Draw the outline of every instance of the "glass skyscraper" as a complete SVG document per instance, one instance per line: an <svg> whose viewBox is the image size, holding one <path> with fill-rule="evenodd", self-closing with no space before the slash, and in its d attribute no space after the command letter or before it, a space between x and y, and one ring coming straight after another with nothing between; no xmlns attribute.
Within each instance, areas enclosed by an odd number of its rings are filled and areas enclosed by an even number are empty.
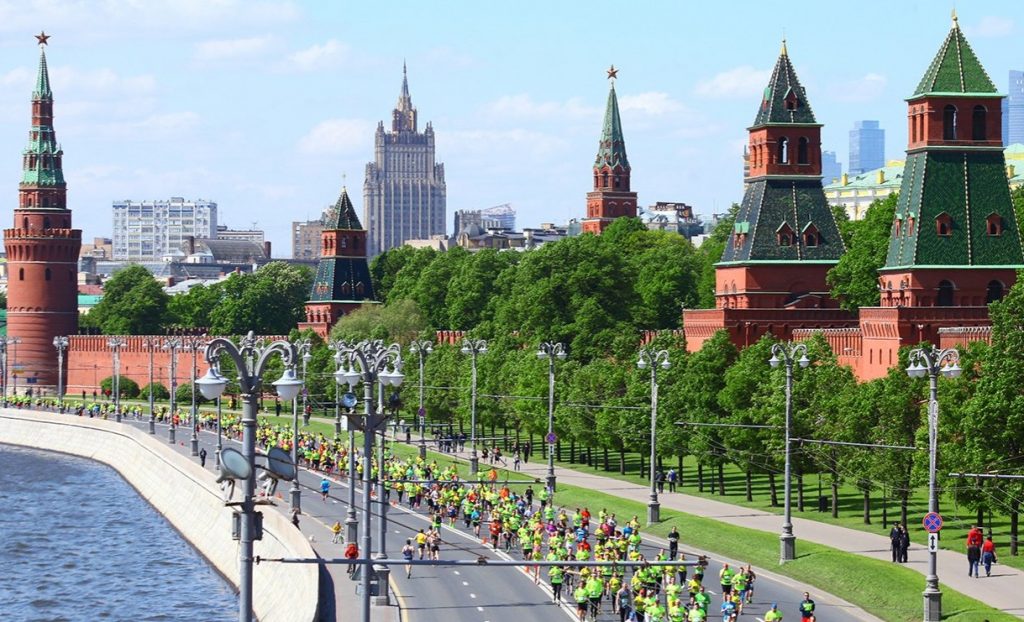
<svg viewBox="0 0 1024 622"><path fill-rule="evenodd" d="M854 127L849 134L849 159L848 170L849 174L854 175L883 167L885 163L885 130L880 128L878 120L865 120L855 122Z"/></svg>
<svg viewBox="0 0 1024 622"><path fill-rule="evenodd" d="M1003 100L1002 130L1004 146L1017 143L1024 144L1024 71L1016 70L1009 70L1009 79L1008 97Z"/></svg>

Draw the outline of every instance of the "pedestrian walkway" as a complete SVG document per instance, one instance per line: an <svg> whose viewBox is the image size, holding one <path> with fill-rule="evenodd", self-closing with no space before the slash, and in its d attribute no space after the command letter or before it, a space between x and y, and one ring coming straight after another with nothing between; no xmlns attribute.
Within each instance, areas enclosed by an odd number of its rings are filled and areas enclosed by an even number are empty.
<svg viewBox="0 0 1024 622"><path fill-rule="evenodd" d="M1007 613L1024 618L1024 600L1020 593L1024 580L1024 571L998 564L991 577L977 579L967 576L968 563L966 554L949 550L940 550L938 554L938 571L940 583ZM682 493L659 493L661 507L734 525L774 533L781 532L782 516L772 513ZM875 559L892 562L888 535L880 535L802 518L793 518L794 532L798 539L823 545ZM593 490L645 504L649 501L649 487L593 473L555 466L557 483ZM912 543L905 566L926 575L928 567L928 551L924 544ZM519 474L543 481L547 473L547 465L544 461L521 463ZM468 442L465 451L446 454L468 460ZM411 444L418 447L418 439L414 438ZM404 443L404 435L394 439ZM480 460L481 467L490 463Z"/></svg>

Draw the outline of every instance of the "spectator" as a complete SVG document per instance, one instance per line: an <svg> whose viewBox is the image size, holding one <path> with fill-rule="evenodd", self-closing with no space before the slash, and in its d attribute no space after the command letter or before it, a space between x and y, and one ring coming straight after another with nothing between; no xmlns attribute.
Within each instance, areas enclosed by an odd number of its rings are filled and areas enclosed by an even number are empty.
<svg viewBox="0 0 1024 622"><path fill-rule="evenodd" d="M991 565L997 562L994 543L993 544L992 536L988 536L982 546L982 559L985 569L987 577L991 576Z"/></svg>

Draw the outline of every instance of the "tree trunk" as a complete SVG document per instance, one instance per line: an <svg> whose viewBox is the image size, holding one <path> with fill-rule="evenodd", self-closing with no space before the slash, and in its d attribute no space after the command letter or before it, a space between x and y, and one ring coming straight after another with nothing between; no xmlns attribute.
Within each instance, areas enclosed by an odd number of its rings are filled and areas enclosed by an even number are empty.
<svg viewBox="0 0 1024 622"><path fill-rule="evenodd" d="M569 456L569 460L570 464L576 463L576 443L574 439L571 439L570 442Z"/></svg>
<svg viewBox="0 0 1024 622"><path fill-rule="evenodd" d="M646 456L644 454L640 454L640 460L639 477L643 477L645 473L645 460Z"/></svg>
<svg viewBox="0 0 1024 622"><path fill-rule="evenodd" d="M594 467L593 450L589 445L586 450L587 452L587 466Z"/></svg>
<svg viewBox="0 0 1024 622"><path fill-rule="evenodd" d="M863 523L869 525L871 524L871 512L870 489L864 486L863 491Z"/></svg>
<svg viewBox="0 0 1024 622"><path fill-rule="evenodd" d="M1017 498L1011 498L1010 503L1010 539L1009 550L1011 556L1018 556L1018 530L1019 518L1020 500Z"/></svg>
<svg viewBox="0 0 1024 622"><path fill-rule="evenodd" d="M560 440L555 443L556 457L556 461L561 462L562 460L562 448Z"/></svg>
<svg viewBox="0 0 1024 622"><path fill-rule="evenodd" d="M619 449L619 475L626 475L626 466L625 453L624 449Z"/></svg>
<svg viewBox="0 0 1024 622"><path fill-rule="evenodd" d="M980 504L977 509L977 519L975 524L981 529L984 525L984 509Z"/></svg>
<svg viewBox="0 0 1024 622"><path fill-rule="evenodd" d="M697 467L698 491L704 493L704 486L703 467L702 463L698 462Z"/></svg>
<svg viewBox="0 0 1024 622"><path fill-rule="evenodd" d="M748 467L745 473L745 482L746 502L753 502L752 493L752 473L750 468Z"/></svg>
<svg viewBox="0 0 1024 622"><path fill-rule="evenodd" d="M680 488L683 486L683 455L676 456L678 460L677 469L678 473L678 477L677 481Z"/></svg>
<svg viewBox="0 0 1024 622"><path fill-rule="evenodd" d="M883 528L889 527L888 514L888 506L887 489L883 483L883 488L882 495L883 493L882 506L882 524Z"/></svg>
<svg viewBox="0 0 1024 622"><path fill-rule="evenodd" d="M606 446L603 450L603 470L607 472L611 469L609 469L609 451Z"/></svg>
<svg viewBox="0 0 1024 622"><path fill-rule="evenodd" d="M770 472L768 475L769 479L770 499L770 505L773 507L779 507L778 494L774 472Z"/></svg>
<svg viewBox="0 0 1024 622"><path fill-rule="evenodd" d="M718 464L718 475L719 495L722 496L726 495L725 489L724 468L724 464Z"/></svg>
<svg viewBox="0 0 1024 622"><path fill-rule="evenodd" d="M805 509L804 486L803 476L802 473L797 473L797 508L799 512L804 512Z"/></svg>
<svg viewBox="0 0 1024 622"><path fill-rule="evenodd" d="M909 490L909 486L907 483L902 489L899 494L900 498L900 517L901 524L906 525L908 524L908 510Z"/></svg>

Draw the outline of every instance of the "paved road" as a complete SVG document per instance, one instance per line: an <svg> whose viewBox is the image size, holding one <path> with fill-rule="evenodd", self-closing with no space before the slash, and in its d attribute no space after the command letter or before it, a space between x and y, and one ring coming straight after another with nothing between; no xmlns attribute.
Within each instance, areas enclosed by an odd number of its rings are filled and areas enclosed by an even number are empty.
<svg viewBox="0 0 1024 622"><path fill-rule="evenodd" d="M392 584L406 622L437 621L440 611L446 620L474 622L521 622L528 620L563 622L576 619L574 606L553 604L543 568L539 585L520 568L440 567L416 566L412 578L406 578L401 568L394 569ZM319 492L320 475L300 469L300 482L303 487L301 529L314 537L317 552L325 557L342 557L342 545L331 544L328 528L336 519L344 522L347 505L347 481L335 478L327 503L321 500ZM774 601L788 617L797 617L797 603L802 599L803 587L783 579L769 577L755 568L759 576L753 604L745 609L746 619L760 618ZM459 521L455 529L445 526L441 558L475 560L481 556L506 559L521 559L515 550L511 556L484 545ZM389 534L387 550L390 557L397 557L403 541L428 524L427 516L404 506L388 508ZM353 584L334 565L332 574L338 609L351 613L358 603ZM843 622L866 619L863 613L830 603L828 598L818 598L818 619L823 622ZM705 587L713 594L710 619L716 619L720 602L717 578L722 562L711 558L706 574ZM214 471L215 433L202 431L199 444L208 451L207 468ZM190 429L178 427L176 448L185 455L189 454ZM646 538L642 548L645 556L653 558L666 543ZM285 498L278 505L279 510L288 512L288 484L282 483L277 492ZM619 620L610 612L610 602L605 602L600 620L610 622ZM395 616L393 611L374 609L375 619ZM156 437L166 442L168 428L158 424ZM357 514L361 520L361 487L357 485ZM698 553L681 546L688 559L694 559ZM146 428L148 422L125 419L130 424ZM373 532L375 541L377 533L375 510ZM236 443L225 439L225 447ZM352 617L339 615L338 620Z"/></svg>

